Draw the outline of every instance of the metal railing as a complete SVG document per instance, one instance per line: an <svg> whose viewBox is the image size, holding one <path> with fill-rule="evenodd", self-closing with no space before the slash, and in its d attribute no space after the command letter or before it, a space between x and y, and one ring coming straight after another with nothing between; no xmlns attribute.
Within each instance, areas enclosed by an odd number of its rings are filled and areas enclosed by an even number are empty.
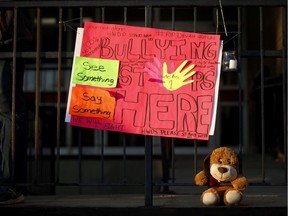
<svg viewBox="0 0 288 216"><path fill-rule="evenodd" d="M154 17L154 8L163 8L170 11L169 16L165 21L170 29L176 29L178 20L175 11L179 8L188 8L191 13L190 30L197 33L200 28L198 24L201 8L207 8L218 9L220 1L225 8L236 9L237 14L235 27L232 32L232 36L229 40L236 39L240 62L244 59L258 59L260 71L261 125L262 182L265 182L265 143L265 121L264 89L265 85L264 68L266 58L274 58L281 59L281 67L283 95L283 116L283 128L284 152L286 158L287 148L287 27L287 2L283 0L267 0L263 1L249 0L225 0L219 1L211 0L202 0L154 1L106 1L24 1L0 2L0 8L13 8L15 15L19 8L33 8L36 12L35 25L36 29L35 36L35 50L19 53L15 42L12 52L1 53L0 59L13 58L13 68L17 68L17 58L24 58L33 62L35 73L35 91L33 95L35 100L34 113L34 135L33 146L31 155L34 162L32 185L41 185L40 175L41 171L41 165L45 159L43 155L43 148L40 141L40 107L44 104L41 100L41 74L43 60L48 60L57 66L57 84L56 99L53 103L56 108L56 145L49 150L48 159L51 163L51 182L45 183L54 187L59 185L76 186L88 185L82 181L82 171L83 150L81 133L79 129L77 157L79 175L76 183L63 183L60 179L60 172L61 149L63 149L63 135L62 131L63 103L67 99L63 97L63 85L61 81L63 77L63 69L69 60L73 59L73 43L68 46L64 40L64 29L70 29L72 33L77 27L82 27L86 16L85 11L90 11L89 15L92 20L100 22L118 22L126 25L134 19L144 27L154 27L155 22ZM173 164L175 153L175 145L172 139L170 146L172 153L171 159L172 173L172 183L167 182L153 183L153 137L145 136L145 145L143 153L145 157L144 163L145 175L144 184L135 184L139 186L144 186L145 200L145 206L153 206L153 187L157 186L166 187L175 185L182 186L193 185L193 183L175 183L175 168ZM280 29L282 48L273 50L264 48L264 36L263 10L267 8L279 8L282 13L282 19ZM259 36L259 48L254 50L244 49L243 45L243 26L247 20L243 24L243 12L244 8L252 8L260 14L253 17L258 20ZM42 33L46 33L42 22L42 15L52 10L57 22L51 24L57 33L52 40L57 44L56 50L41 50L44 42ZM237 75L238 94L239 106L239 153L243 151L245 140L243 134L244 127L243 89L247 88L243 76L244 72L240 70ZM95 182L89 185L100 186L106 186L110 184L104 182L104 163L105 157L103 141L103 132L99 132L101 137L99 150L100 172L100 183ZM106 13L109 8L117 8L122 10L122 17L111 21ZM123 177L127 171L126 163L127 159L127 149L125 135L122 140L123 150L121 154L123 165ZM194 171L196 174L197 166L198 145L196 141L191 141L193 147L194 163ZM130 20L128 11L136 8L143 12ZM12 124L12 149L15 149L15 124ZM12 119L15 123L15 101L13 101L13 108ZM124 182L115 185L128 185L124 176ZM95 15L91 17L91 8L94 8ZM14 32L14 42L17 40L17 31ZM14 26L17 26L17 15L14 19ZM13 85L15 99L15 79ZM12 76L16 76L15 69ZM225 19L228 24L229 19Z"/></svg>

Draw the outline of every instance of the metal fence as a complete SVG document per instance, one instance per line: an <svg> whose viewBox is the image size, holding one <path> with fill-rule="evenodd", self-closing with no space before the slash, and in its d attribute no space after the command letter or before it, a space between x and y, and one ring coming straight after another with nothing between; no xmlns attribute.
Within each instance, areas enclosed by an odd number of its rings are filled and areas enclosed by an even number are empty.
<svg viewBox="0 0 288 216"><path fill-rule="evenodd" d="M153 160L155 160L154 140L151 136L141 137L137 144L132 147L127 144L131 137L120 134L108 134L104 131L95 131L71 128L67 128L63 119L67 94L67 88L73 55L75 32L76 27L81 27L86 19L99 22L164 28L172 30L181 30L204 33L217 33L224 37L228 47L236 50L239 54L240 70L236 73L223 75L228 85L221 90L227 93L220 99L224 110L231 107L236 108L236 112L237 136L234 147L241 153L249 150L249 142L259 142L262 161L262 181L265 182L265 156L267 152L267 144L271 140L265 136L268 120L266 106L265 88L280 86L280 103L282 107L277 109L275 116L280 116L280 135L283 145L283 152L286 159L287 144L287 2L283 0L248 1L240 0L219 0L139 1L104 1L0 1L0 8L13 8L15 15L20 8L27 8L35 10L35 40L29 51L19 52L14 42L13 52L2 52L0 59L12 58L14 67L17 68L17 60L23 58L28 60L26 83L26 89L27 97L34 103L30 115L29 148L28 152L29 160L29 185L36 186L50 185L52 189L48 193L55 193L55 186L136 186L144 187L145 199L145 206L153 205L153 190L155 186L166 187L176 185L186 187L194 183L177 183L175 179L175 172L174 161L178 146L174 139L156 141L159 145L158 158L164 168L161 181L155 183L153 177ZM260 103L259 112L261 121L259 135L251 141L249 137L249 109L246 102L249 89L247 82L252 79L250 74L252 70L258 70L259 74L258 86ZM128 183L126 174L129 168L128 163L129 158L139 156L144 158L143 165L144 183ZM105 160L117 157L122 163L122 179L115 183L105 182ZM198 155L214 147L216 142L226 140L221 138L224 132L219 131L215 142L202 144L193 140L189 141L190 148L188 148L194 159L193 168L196 174ZM60 179L64 169L60 163L63 158L67 160L73 159L77 162L78 176L75 182L66 182ZM90 157L97 165L98 179L90 183L83 182L83 162L84 158ZM281 77L279 81L270 83L265 74L265 68L267 64L277 71L276 75ZM277 22L271 23L266 19L267 15L276 17ZM13 124L12 145L15 149L15 124ZM91 146L89 138L90 133L94 133ZM248 33L252 28L254 32L254 37ZM14 19L14 26L17 26L17 15ZM275 34L267 35L268 31L274 31ZM15 122L15 111L11 117ZM14 41L18 38L15 30ZM46 168L51 170L45 173ZM15 69L12 74L16 76ZM15 81L12 88L15 89ZM15 100L13 104L15 110ZM118 137L113 140L113 136Z"/></svg>

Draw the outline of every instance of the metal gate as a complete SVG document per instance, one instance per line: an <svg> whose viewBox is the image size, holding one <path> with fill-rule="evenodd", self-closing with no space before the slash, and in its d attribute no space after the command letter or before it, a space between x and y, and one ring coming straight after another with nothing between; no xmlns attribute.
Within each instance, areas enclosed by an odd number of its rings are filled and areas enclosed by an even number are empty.
<svg viewBox="0 0 288 216"><path fill-rule="evenodd" d="M19 52L14 42L13 52L1 52L1 59L13 58L13 67L17 68L17 59L25 59L29 62L26 67L26 80L24 87L28 99L33 105L29 121L30 126L29 135L30 139L27 153L29 160L29 181L28 186L51 186L48 193L56 193L55 186L75 186L81 188L85 186L139 186L144 188L146 206L153 206L153 187L186 186L193 185L192 182L179 183L175 182L175 155L184 154L188 151L193 157L193 171L197 173L197 165L198 155L205 154L221 143L227 144L233 142L232 146L241 154L251 151L250 147L251 143L259 143L258 150L261 154L262 182L265 182L265 158L271 137L267 135L267 131L272 130L270 123L275 124L275 133L281 141L280 147L286 161L287 145L287 2L283 0L249 1L237 0L233 1L229 0L159 1L153 1L26 1L0 2L0 7L13 8L15 15L20 8L28 8L35 11L35 30L34 41L29 50L24 52ZM236 73L223 75L222 95L220 95L220 119L225 119L225 113L233 113L233 117L227 124L223 120L220 126L221 130L207 143L189 139L183 146L184 141L171 139L167 140L155 139L149 136L132 137L128 135L110 133L105 131L96 131L70 127L64 124L63 119L67 95L76 28L81 27L86 20L107 23L142 26L203 33L221 34L227 49L237 50L240 68ZM128 168L127 161L132 157L144 158L144 183L127 183L127 174ZM105 162L106 158L120 158L122 165L122 179L116 183L105 182ZM83 159L92 157L97 163L99 178L91 183L83 182ZM75 182L66 182L61 180L62 173L65 168L61 167L61 159L78 161L76 167L78 176ZM255 88L258 105L251 116L247 100L249 93L249 83L252 79L255 75ZM160 160L163 171L161 181L155 183L153 177L153 161L156 157ZM255 113L259 115L260 122L251 128L251 119ZM233 127L234 134L223 137L225 129ZM278 107L268 108L265 104L271 98ZM12 145L15 150L15 124L13 124ZM266 77L266 67L273 69L271 76ZM17 15L14 19L14 26L17 26ZM15 111L11 117L15 122ZM50 172L45 172L45 167L49 168ZM234 126L231 120L238 122ZM12 106L15 110L15 99ZM266 18L273 15L274 19ZM16 76L15 68L12 75ZM15 42L17 38L16 32L14 38ZM267 98L267 92L272 94ZM272 114L272 119L266 119ZM273 89L266 92L266 88ZM258 69L258 73L252 72ZM15 81L12 88L15 89ZM255 133L255 127L259 129Z"/></svg>

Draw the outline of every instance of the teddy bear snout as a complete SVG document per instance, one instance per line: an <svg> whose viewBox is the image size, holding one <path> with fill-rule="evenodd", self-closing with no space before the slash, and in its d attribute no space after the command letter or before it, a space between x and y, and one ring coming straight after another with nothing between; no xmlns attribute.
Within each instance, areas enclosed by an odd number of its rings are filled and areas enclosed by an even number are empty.
<svg viewBox="0 0 288 216"><path fill-rule="evenodd" d="M218 167L218 171L222 174L228 172L228 169L224 167Z"/></svg>

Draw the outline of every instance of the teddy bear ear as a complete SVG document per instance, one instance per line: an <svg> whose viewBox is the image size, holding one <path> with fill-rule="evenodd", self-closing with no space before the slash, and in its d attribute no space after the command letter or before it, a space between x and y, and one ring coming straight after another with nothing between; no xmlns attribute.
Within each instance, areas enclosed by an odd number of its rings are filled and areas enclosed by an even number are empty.
<svg viewBox="0 0 288 216"><path fill-rule="evenodd" d="M204 159L204 170L207 175L211 174L210 173L210 157L212 153L208 154Z"/></svg>

